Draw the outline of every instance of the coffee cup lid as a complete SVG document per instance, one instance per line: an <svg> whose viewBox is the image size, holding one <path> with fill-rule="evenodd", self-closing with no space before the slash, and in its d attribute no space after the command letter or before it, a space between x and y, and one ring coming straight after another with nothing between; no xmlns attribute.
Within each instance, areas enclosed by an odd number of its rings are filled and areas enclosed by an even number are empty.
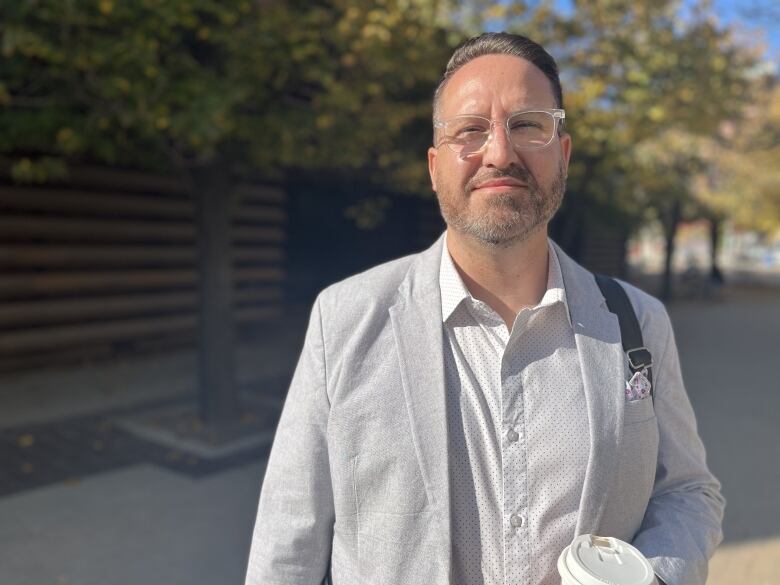
<svg viewBox="0 0 780 585"><path fill-rule="evenodd" d="M652 567L642 553L627 543L615 538L590 535L583 535L576 538L561 554L558 560L558 569L564 583L575 585L651 585L655 579Z"/></svg>

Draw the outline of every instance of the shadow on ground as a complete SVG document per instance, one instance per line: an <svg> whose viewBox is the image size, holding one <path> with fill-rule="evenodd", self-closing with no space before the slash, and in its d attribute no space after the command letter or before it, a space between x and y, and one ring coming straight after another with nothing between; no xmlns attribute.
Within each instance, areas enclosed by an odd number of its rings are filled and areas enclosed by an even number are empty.
<svg viewBox="0 0 780 585"><path fill-rule="evenodd" d="M780 420L780 354L780 288L753 288L741 287L724 291L723 300L706 302L688 300L671 303L669 307L676 333L686 385L697 416L700 432L707 448L709 465L721 482L728 503L724 523L725 543L731 543L780 535L780 502L776 499L780 485Z"/></svg>

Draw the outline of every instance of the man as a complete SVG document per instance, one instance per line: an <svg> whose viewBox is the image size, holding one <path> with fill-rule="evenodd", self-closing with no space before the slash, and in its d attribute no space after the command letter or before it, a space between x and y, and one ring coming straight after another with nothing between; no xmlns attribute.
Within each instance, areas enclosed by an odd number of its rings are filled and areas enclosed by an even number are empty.
<svg viewBox="0 0 780 585"><path fill-rule="evenodd" d="M631 541L649 559L659 577L670 585L705 584L708 559L721 539L722 500L718 483L709 472L681 375L668 315L660 303L629 285L625 285L653 359L653 397L626 396L626 382L631 378L616 316L608 310L594 278L547 239L547 226L562 200L572 144L564 129L562 95L555 61L538 45L521 36L497 33L469 39L452 57L434 99L434 145L428 152L430 175L448 229L427 251L382 265L325 289L315 302L305 342L282 415L264 479L246 583L319 585L328 575L333 584L558 585L556 558L577 534L592 533Z"/></svg>

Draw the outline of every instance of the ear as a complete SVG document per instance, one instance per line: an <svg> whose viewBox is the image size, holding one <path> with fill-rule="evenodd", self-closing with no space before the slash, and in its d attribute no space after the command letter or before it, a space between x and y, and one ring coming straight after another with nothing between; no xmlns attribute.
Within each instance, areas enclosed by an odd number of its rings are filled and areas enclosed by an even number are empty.
<svg viewBox="0 0 780 585"><path fill-rule="evenodd" d="M437 191L435 174L436 170L437 155L438 155L437 149L434 147L429 147L427 152L428 156L428 168L431 181L432 189L435 193Z"/></svg>
<svg viewBox="0 0 780 585"><path fill-rule="evenodd" d="M568 170L571 153L572 146L572 142L571 135L567 133L563 133L560 137L559 141L560 141L565 169L568 175Z"/></svg>

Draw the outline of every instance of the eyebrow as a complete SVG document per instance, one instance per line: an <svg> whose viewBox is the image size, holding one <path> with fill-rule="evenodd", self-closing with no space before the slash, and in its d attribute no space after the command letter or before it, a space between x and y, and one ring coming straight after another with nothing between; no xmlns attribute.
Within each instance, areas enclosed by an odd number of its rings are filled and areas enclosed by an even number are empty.
<svg viewBox="0 0 780 585"><path fill-rule="evenodd" d="M520 109L513 110L508 113L507 118L517 114L527 112L540 111L555 110L560 108L555 107L535 106L527 106ZM470 116L481 117L487 119L491 119L489 115L482 113L473 113L467 112L439 119L439 121L466 116Z"/></svg>

